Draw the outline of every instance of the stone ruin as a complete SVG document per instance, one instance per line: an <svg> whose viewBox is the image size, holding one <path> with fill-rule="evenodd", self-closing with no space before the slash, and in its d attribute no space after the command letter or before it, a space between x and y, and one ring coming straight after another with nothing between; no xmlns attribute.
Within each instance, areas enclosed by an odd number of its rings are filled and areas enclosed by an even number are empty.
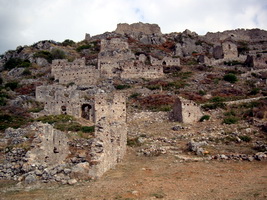
<svg viewBox="0 0 267 200"><path fill-rule="evenodd" d="M166 57L162 60L159 60L152 57L148 57L142 54L137 57L133 54L129 48L128 43L119 38L113 38L109 40L103 39L101 41L101 48L100 52L98 56L98 62L97 66L86 65L84 58L74 60L73 62L69 62L66 60L53 60L52 65L51 73L54 78L59 81L60 84L68 84L73 83L77 85L97 85L100 78L111 78L116 77L125 79L138 78L159 78L164 76L163 70L163 66L166 65L168 66L173 65L180 66L180 58L174 58ZM151 61L151 65L145 62L150 59Z"/></svg>
<svg viewBox="0 0 267 200"><path fill-rule="evenodd" d="M65 59L57 59L52 61L51 74L54 78L54 79L59 81L60 84L65 84L74 83L77 85L95 85L100 77L100 73L98 69L94 66L87 66L84 58L80 58L82 59L77 59L72 62L69 62Z"/></svg>
<svg viewBox="0 0 267 200"><path fill-rule="evenodd" d="M137 23L131 24L130 25L126 23L120 24L117 25L117 29L114 32L122 35L127 35L131 37L136 39L145 44L160 44L165 42L166 40L162 35L160 27L156 24L147 24L141 22Z"/></svg>
<svg viewBox="0 0 267 200"><path fill-rule="evenodd" d="M5 139L17 145L22 146L28 145L28 151L23 148L14 148L11 152L6 154L6 163L0 165L1 172L0 178L19 180L25 180L26 184L38 181L46 182L53 181L72 184L77 179L97 178L121 161L126 151L127 136L126 113L126 99L124 93L99 93L92 95L91 99L84 102L82 100L73 105L68 103L62 110L62 102L69 98L62 99L61 94L79 94L73 87L69 91L59 87L54 94L45 99L47 94L41 93L46 89L42 87L37 94L37 100L49 102L53 98L61 102L51 107L52 105L46 107L45 114L59 114L63 112L72 115L72 111L76 109L79 111L73 115L79 114L83 118L92 122L95 126L95 131L90 139L83 138L74 140L69 136L70 133L65 133L55 129L51 125L38 122L31 125L23 129L14 129L10 128L5 131ZM49 86L48 94L54 89ZM7 170L12 168L13 171Z"/></svg>
<svg viewBox="0 0 267 200"><path fill-rule="evenodd" d="M187 100L181 97L180 97L176 99L174 104L173 109L172 117L174 121L177 121L183 123L193 123L199 121L199 120L203 115L200 109L200 106L199 106L194 102L190 100Z"/></svg>

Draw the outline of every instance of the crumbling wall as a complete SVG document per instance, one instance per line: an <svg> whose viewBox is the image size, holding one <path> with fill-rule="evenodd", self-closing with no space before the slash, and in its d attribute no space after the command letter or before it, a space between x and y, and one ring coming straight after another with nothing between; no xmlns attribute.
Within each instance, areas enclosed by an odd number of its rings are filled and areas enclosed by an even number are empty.
<svg viewBox="0 0 267 200"><path fill-rule="evenodd" d="M171 66L180 66L180 58L177 58L165 57L161 60L158 59L151 56L150 55L150 59L152 66L158 65Z"/></svg>
<svg viewBox="0 0 267 200"><path fill-rule="evenodd" d="M126 115L126 99L124 94L118 93L120 94L99 94L95 96L96 122L95 120L96 128L95 134L96 138L92 145L91 159L92 167L90 171L90 176L94 177L98 177L111 168L113 168L123 157L126 151L127 136Z"/></svg>
<svg viewBox="0 0 267 200"><path fill-rule="evenodd" d="M253 65L255 69L267 69L267 54L259 54L259 55L255 57L253 55Z"/></svg>
<svg viewBox="0 0 267 200"><path fill-rule="evenodd" d="M238 57L238 52L236 44L233 43L229 41L225 41L227 42L223 42L222 45L223 54L223 58L228 59L234 59Z"/></svg>
<svg viewBox="0 0 267 200"><path fill-rule="evenodd" d="M127 61L129 62L124 62L120 63L121 68L121 72L120 77L125 79L138 78L146 78L150 79L159 78L164 76L163 69L162 65L153 66L147 65L146 65L141 61Z"/></svg>
<svg viewBox="0 0 267 200"><path fill-rule="evenodd" d="M85 100L86 91L77 90L77 86L73 85L74 86L67 87L59 85L51 85L47 86L38 86L36 89L36 100L44 103L44 110L39 113L41 115L54 115L67 114L78 118L82 117L88 120L94 121L95 114L93 97Z"/></svg>
<svg viewBox="0 0 267 200"><path fill-rule="evenodd" d="M122 23L117 25L117 29L115 31L116 33L123 34L138 34L143 33L141 34L146 34L150 35L155 34L161 35L162 34L160 28L157 24L150 24L139 22L140 23L136 23L130 24L130 25L126 23Z"/></svg>
<svg viewBox="0 0 267 200"><path fill-rule="evenodd" d="M66 134L58 130L54 129L51 125L47 124L40 123L36 123L35 130L35 137L32 143L33 148L27 153L28 163L31 164L46 164L50 166L54 166L63 163L69 154L69 148L68 143L69 139L67 138Z"/></svg>
<svg viewBox="0 0 267 200"><path fill-rule="evenodd" d="M189 100L184 99L180 97L176 99L173 109L173 118L176 122L177 121L184 123L193 123L199 121L202 115L202 113L199 106L194 102Z"/></svg>
<svg viewBox="0 0 267 200"><path fill-rule="evenodd" d="M85 58L80 58L82 59L77 59L72 62L69 62L65 59L61 59L53 60L52 62L52 66L51 73L55 80L58 80L60 84L65 84L74 83L77 85L95 85L100 77L100 73L99 70L97 70L95 66L87 66L85 63Z"/></svg>

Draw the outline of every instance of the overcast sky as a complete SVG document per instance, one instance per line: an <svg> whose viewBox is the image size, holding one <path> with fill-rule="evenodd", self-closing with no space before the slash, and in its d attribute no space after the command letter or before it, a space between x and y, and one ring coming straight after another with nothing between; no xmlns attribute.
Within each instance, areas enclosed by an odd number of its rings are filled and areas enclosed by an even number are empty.
<svg viewBox="0 0 267 200"><path fill-rule="evenodd" d="M53 40L61 42L67 39L71 39L77 42L83 40L86 32L93 35L115 30L118 23L134 23L140 21L146 23L155 23L159 25L163 33L177 32L181 32L187 29L201 34L239 28L258 28L267 30L267 0L0 0L0 54L8 50L14 49L18 46L30 45L41 40Z"/></svg>

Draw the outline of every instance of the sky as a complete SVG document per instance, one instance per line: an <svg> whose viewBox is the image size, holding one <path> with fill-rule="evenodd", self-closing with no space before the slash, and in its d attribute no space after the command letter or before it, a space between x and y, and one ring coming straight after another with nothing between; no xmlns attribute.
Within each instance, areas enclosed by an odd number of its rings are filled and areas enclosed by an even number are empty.
<svg viewBox="0 0 267 200"><path fill-rule="evenodd" d="M137 22L150 23L154 23L160 25L162 33L181 32L188 29L202 35L208 32L214 32L240 28L258 28L267 30L267 0L0 0L0 55L9 50L14 50L18 46L30 45L42 40L53 40L59 42L70 39L76 42L83 40L86 32L92 36L109 31L110 32L115 30L118 23L133 23Z"/></svg>

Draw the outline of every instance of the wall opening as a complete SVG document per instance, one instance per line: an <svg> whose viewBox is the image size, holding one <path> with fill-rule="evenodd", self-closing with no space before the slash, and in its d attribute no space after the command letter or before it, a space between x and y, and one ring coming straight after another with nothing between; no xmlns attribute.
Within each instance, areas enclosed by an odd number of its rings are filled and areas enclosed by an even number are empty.
<svg viewBox="0 0 267 200"><path fill-rule="evenodd" d="M81 117L85 119L90 120L91 111L92 107L90 104L83 104L81 108L82 112L82 113Z"/></svg>
<svg viewBox="0 0 267 200"><path fill-rule="evenodd" d="M61 113L63 114L67 114L67 109L65 105L64 105L62 106L61 107Z"/></svg>

